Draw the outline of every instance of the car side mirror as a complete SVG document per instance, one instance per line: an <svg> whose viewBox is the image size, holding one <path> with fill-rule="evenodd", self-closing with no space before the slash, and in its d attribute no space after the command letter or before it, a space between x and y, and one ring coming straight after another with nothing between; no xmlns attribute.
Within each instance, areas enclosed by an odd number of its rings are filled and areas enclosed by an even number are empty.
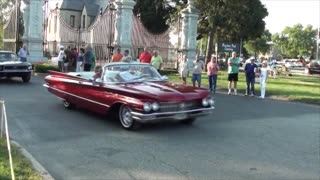
<svg viewBox="0 0 320 180"><path fill-rule="evenodd" d="M161 80L166 81L168 81L168 77L165 75L163 76L161 76Z"/></svg>

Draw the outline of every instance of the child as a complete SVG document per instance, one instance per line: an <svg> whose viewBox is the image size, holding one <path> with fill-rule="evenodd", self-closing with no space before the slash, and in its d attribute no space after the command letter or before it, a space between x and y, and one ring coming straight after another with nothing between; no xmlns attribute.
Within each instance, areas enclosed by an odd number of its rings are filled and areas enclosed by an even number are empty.
<svg viewBox="0 0 320 180"><path fill-rule="evenodd" d="M264 99L265 98L266 84L267 79L268 75L267 62L265 61L263 61L262 66L260 70L260 82L261 90L261 94L260 98Z"/></svg>
<svg viewBox="0 0 320 180"><path fill-rule="evenodd" d="M96 66L94 71L95 73L95 75L93 77L93 81L101 81L102 73L103 71L102 66L98 66L100 65Z"/></svg>

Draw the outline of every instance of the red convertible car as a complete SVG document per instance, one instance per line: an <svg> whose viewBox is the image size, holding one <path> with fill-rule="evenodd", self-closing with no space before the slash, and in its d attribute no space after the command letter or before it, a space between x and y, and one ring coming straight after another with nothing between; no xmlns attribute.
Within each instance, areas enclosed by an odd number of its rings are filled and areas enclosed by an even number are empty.
<svg viewBox="0 0 320 180"><path fill-rule="evenodd" d="M64 73L51 71L49 75L45 79L46 83L44 85L51 93L62 99L65 107L70 108L76 106L84 108L100 113L105 113L114 118L118 119L125 129L133 129L139 127L140 123L144 123L167 120L173 120L180 121L187 124L191 124L196 118L211 113L214 108L215 101L207 89L197 88L175 84L168 82L168 78L159 74L155 68L148 64L138 63L111 63L103 66L103 72L100 78L93 80L94 72Z"/></svg>

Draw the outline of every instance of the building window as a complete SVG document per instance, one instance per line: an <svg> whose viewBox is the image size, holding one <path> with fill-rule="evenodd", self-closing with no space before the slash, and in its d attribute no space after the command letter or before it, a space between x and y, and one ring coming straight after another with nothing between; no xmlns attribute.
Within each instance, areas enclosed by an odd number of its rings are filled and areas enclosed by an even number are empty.
<svg viewBox="0 0 320 180"><path fill-rule="evenodd" d="M86 17L87 16L83 15L83 21L82 24L83 22L82 26L84 30L86 27Z"/></svg>
<svg viewBox="0 0 320 180"><path fill-rule="evenodd" d="M75 16L74 15L70 15L70 24L73 29L75 26Z"/></svg>

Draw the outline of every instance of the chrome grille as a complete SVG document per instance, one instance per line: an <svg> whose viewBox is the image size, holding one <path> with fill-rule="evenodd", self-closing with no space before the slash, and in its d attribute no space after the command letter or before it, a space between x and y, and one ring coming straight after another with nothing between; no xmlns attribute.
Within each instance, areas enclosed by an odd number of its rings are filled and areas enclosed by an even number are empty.
<svg viewBox="0 0 320 180"><path fill-rule="evenodd" d="M24 70L28 68L27 66L5 66L4 69L9 70Z"/></svg>
<svg viewBox="0 0 320 180"><path fill-rule="evenodd" d="M175 102L162 102L160 103L160 107L159 112L171 112L178 111L189 110L193 109L202 108L202 105L200 100L190 100L192 101Z"/></svg>

